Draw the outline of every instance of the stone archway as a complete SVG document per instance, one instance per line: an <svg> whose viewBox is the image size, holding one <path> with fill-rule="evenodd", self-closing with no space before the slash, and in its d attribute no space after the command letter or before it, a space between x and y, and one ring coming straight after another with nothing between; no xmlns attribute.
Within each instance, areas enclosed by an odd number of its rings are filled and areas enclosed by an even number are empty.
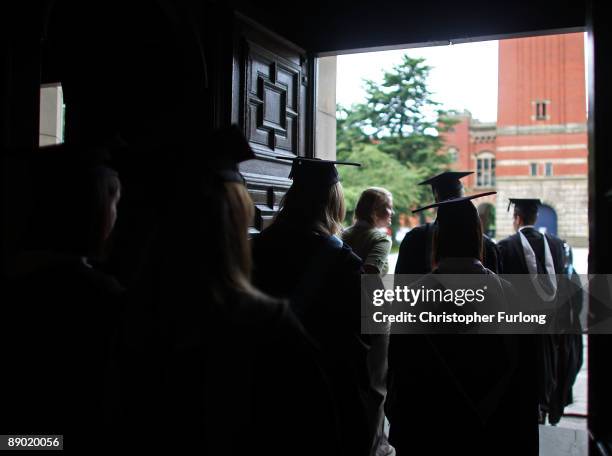
<svg viewBox="0 0 612 456"><path fill-rule="evenodd" d="M538 230L551 234L556 236L558 232L558 222L557 213L553 207L546 204L542 204L539 208L538 213L538 217L535 226Z"/></svg>

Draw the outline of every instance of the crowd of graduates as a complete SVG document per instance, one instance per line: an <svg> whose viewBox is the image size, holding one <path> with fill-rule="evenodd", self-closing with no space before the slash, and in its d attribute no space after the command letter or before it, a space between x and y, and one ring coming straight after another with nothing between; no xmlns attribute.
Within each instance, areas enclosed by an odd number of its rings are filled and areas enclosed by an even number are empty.
<svg viewBox="0 0 612 456"><path fill-rule="evenodd" d="M391 240L380 230L390 225L394 200L387 190L375 186L364 191L355 210L355 224L344 230L345 204L336 166L357 164L302 158L291 158L291 185L271 226L249 239L254 206L237 165L255 156L239 130L234 127L213 132L210 142L216 154L185 155L179 165L181 178L170 183L156 223L144 235L147 245L128 289L122 286L104 265L122 194L120 178L103 150L66 145L50 146L32 160L32 213L5 297L1 333L5 363L2 429L4 434L64 434L64 448L89 453L125 450L218 455L345 455L350 456L467 454L538 455L538 424L546 412L552 424L559 421L582 360L578 339L529 335L368 335L360 333L361 274L387 274ZM432 186L437 221L410 230L401 246L395 274L561 274L568 269L562 241L534 229L538 200L513 200L516 234L497 244L484 235L473 199L483 195L464 196L460 178L469 173L446 172L423 182Z"/></svg>

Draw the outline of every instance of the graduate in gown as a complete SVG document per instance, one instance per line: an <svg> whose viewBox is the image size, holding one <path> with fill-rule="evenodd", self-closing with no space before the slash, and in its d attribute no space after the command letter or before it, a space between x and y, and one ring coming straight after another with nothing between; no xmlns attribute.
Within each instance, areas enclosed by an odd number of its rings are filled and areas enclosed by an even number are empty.
<svg viewBox="0 0 612 456"><path fill-rule="evenodd" d="M234 455L260 454L273 455L336 455L339 451L337 423L331 390L321 368L315 348L286 302L266 295L251 285L251 253L247 233L253 214L253 204L238 168L238 163L255 157L242 134L237 127L219 131L211 138L209 154L198 153L187 158L161 223L151 244L147 264L130 298L130 307L126 318L123 386L126 405L122 421L126 448L176 454ZM202 156L207 157L204 164L196 159Z"/></svg>
<svg viewBox="0 0 612 456"><path fill-rule="evenodd" d="M537 220L538 207L542 204L539 199L528 199L510 198L510 204L514 204L513 226L516 233L497 243L501 253L504 273L511 274L529 274L531 270L526 258L529 248L535 255L535 265L537 273L558 274L562 273L564 266L564 251L563 242L555 236L548 233L541 234L534 226Z"/></svg>
<svg viewBox="0 0 612 456"><path fill-rule="evenodd" d="M273 223L254 239L254 283L264 291L276 297L290 299L293 308L311 337L317 342L324 357L326 372L332 385L340 421L343 449L341 454L355 456L374 454L380 419L380 408L385 396L373 384L374 379L380 378L386 358L377 357L378 362L374 367L370 360L370 346L383 340L373 341L360 334L360 276L362 272L362 261L338 237L345 214L343 193L334 161L299 158L293 160L290 177L294 181L281 204L281 209Z"/></svg>
<svg viewBox="0 0 612 456"><path fill-rule="evenodd" d="M386 408L391 427L390 441L399 456L416 454L431 455L538 455L538 430L535 410L525 406L522 396L523 378L520 365L521 347L517 336L490 334L392 334L389 349L389 391ZM423 283L436 283L436 275L463 274L484 276L490 285L487 300L492 299L499 305L510 305L512 301L512 289L508 283L500 279L482 264L482 234L480 222L476 209L470 200L482 194L468 197L457 198L434 204L438 209L438 226L433 241L434 271L422 279Z"/></svg>
<svg viewBox="0 0 612 456"><path fill-rule="evenodd" d="M541 204L540 199L524 198L510 198L508 209L514 204L513 225L516 233L499 242L504 274L538 274L540 278L549 276L551 285L549 290L551 299L558 303L565 299L569 284L562 276L565 269L564 246L562 240L548 233L540 233L534 226L537 220L538 209ZM568 376L560 371L568 370L574 372L576 367L568 367L569 357L577 360L568 346L568 337L560 334L537 335L533 341L537 355L537 390L540 418L540 422L544 422L545 417L552 409L554 423L558 421L562 412L563 392L569 387L564 379ZM539 296L530 290L520 290L530 297L528 302L538 303Z"/></svg>
<svg viewBox="0 0 612 456"><path fill-rule="evenodd" d="M437 222L426 223L410 230L403 239L400 248L395 270L395 274L428 274L432 269L431 253L432 255L431 245ZM474 172L463 172L447 171L422 182L418 185L430 185L436 202L463 196L463 186L460 179ZM483 265L494 272L501 272L497 247L494 241L487 236L483 234Z"/></svg>

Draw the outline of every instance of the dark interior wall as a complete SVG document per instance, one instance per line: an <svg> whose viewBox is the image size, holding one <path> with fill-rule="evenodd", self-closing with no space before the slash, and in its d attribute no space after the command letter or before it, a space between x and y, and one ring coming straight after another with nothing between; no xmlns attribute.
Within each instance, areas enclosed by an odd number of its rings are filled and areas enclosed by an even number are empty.
<svg viewBox="0 0 612 456"><path fill-rule="evenodd" d="M610 28L609 15L604 9L602 2L593 1L590 5L588 47L590 86L589 101L589 218L590 222L589 237L590 246L589 255L589 273L612 274L612 243L610 237L612 230L612 181L609 174L612 169L612 138L608 132L612 111L610 106L612 71L610 60L612 45L612 33ZM610 365L610 351L612 344L612 335L590 335L588 353L589 371L589 429L597 438L608 442L608 451L612 451L612 393L610 387L612 380ZM608 298L607 303L611 302L612 296L611 282L604 280L598 280L596 285L606 287L601 292ZM602 310L609 315L612 311L609 304ZM594 455L599 454L593 443L590 454Z"/></svg>
<svg viewBox="0 0 612 456"><path fill-rule="evenodd" d="M8 26L2 27L0 97L2 118L0 122L3 173L2 216L3 271L9 273L16 254L23 244L29 216L29 160L38 143L39 88L41 83L61 81L66 105L66 140L76 144L105 143L114 148L113 163L120 173L124 189L114 241L116 249L109 265L126 285L132 280L153 225L175 178L179 155L208 153L203 139L213 126L229 123L231 94L231 41L233 12L228 8L205 1L144 1L124 2L113 0L103 2L49 1L3 4L1 18Z"/></svg>
<svg viewBox="0 0 612 456"><path fill-rule="evenodd" d="M171 145L192 140L193 126L210 123L207 65L202 34L204 27L206 3L189 3L157 1L145 2L126 2L112 1L83 5L77 2L56 1L47 16L43 42L42 78L44 82L62 81L67 109L66 135L69 142L103 141L118 135L126 142L149 146Z"/></svg>
<svg viewBox="0 0 612 456"><path fill-rule="evenodd" d="M21 157L38 144L38 116L40 77L40 33L44 8L39 2L29 5L30 20L24 20L26 11L23 5L16 5L6 2L0 5L0 63L2 73L0 77L0 142L2 182L2 265L4 273L16 251L20 234L23 230L26 215L25 204L29 197L27 190L28 174Z"/></svg>
<svg viewBox="0 0 612 456"><path fill-rule="evenodd" d="M587 0L573 1L541 0L527 1L500 1L494 2L479 0L451 1L399 1L378 3L369 1L345 1L329 2L318 0L301 3L297 9L289 9L288 4L277 0L269 1L246 1L236 0L231 3L249 16L312 53L322 55L357 49L396 46L409 44L467 39L475 37L492 37L500 35L516 35L580 27L585 25Z"/></svg>

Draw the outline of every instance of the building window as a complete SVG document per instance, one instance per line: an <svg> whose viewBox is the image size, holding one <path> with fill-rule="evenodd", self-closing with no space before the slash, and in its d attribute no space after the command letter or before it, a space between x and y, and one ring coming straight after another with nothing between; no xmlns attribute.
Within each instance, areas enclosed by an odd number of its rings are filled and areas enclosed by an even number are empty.
<svg viewBox="0 0 612 456"><path fill-rule="evenodd" d="M65 130L65 111L66 107L64 103L63 92L61 83L42 84L40 90L39 139L39 146L44 146L63 143Z"/></svg>
<svg viewBox="0 0 612 456"><path fill-rule="evenodd" d="M536 100L533 104L535 107L535 114L532 119L539 120L546 120L550 119L549 110L548 106L551 102L548 100Z"/></svg>
<svg viewBox="0 0 612 456"><path fill-rule="evenodd" d="M545 176L552 176L553 174L553 166L551 162L547 162L546 164L545 162Z"/></svg>
<svg viewBox="0 0 612 456"><path fill-rule="evenodd" d="M448 150L448 154L450 162L453 163L457 162L459 153L458 149L455 147L449 147Z"/></svg>
<svg viewBox="0 0 612 456"><path fill-rule="evenodd" d="M495 158L490 154L485 154L477 157L477 176L476 187L491 187L495 186Z"/></svg>
<svg viewBox="0 0 612 456"><path fill-rule="evenodd" d="M531 163L530 166L530 175L533 176L537 176L537 163Z"/></svg>

